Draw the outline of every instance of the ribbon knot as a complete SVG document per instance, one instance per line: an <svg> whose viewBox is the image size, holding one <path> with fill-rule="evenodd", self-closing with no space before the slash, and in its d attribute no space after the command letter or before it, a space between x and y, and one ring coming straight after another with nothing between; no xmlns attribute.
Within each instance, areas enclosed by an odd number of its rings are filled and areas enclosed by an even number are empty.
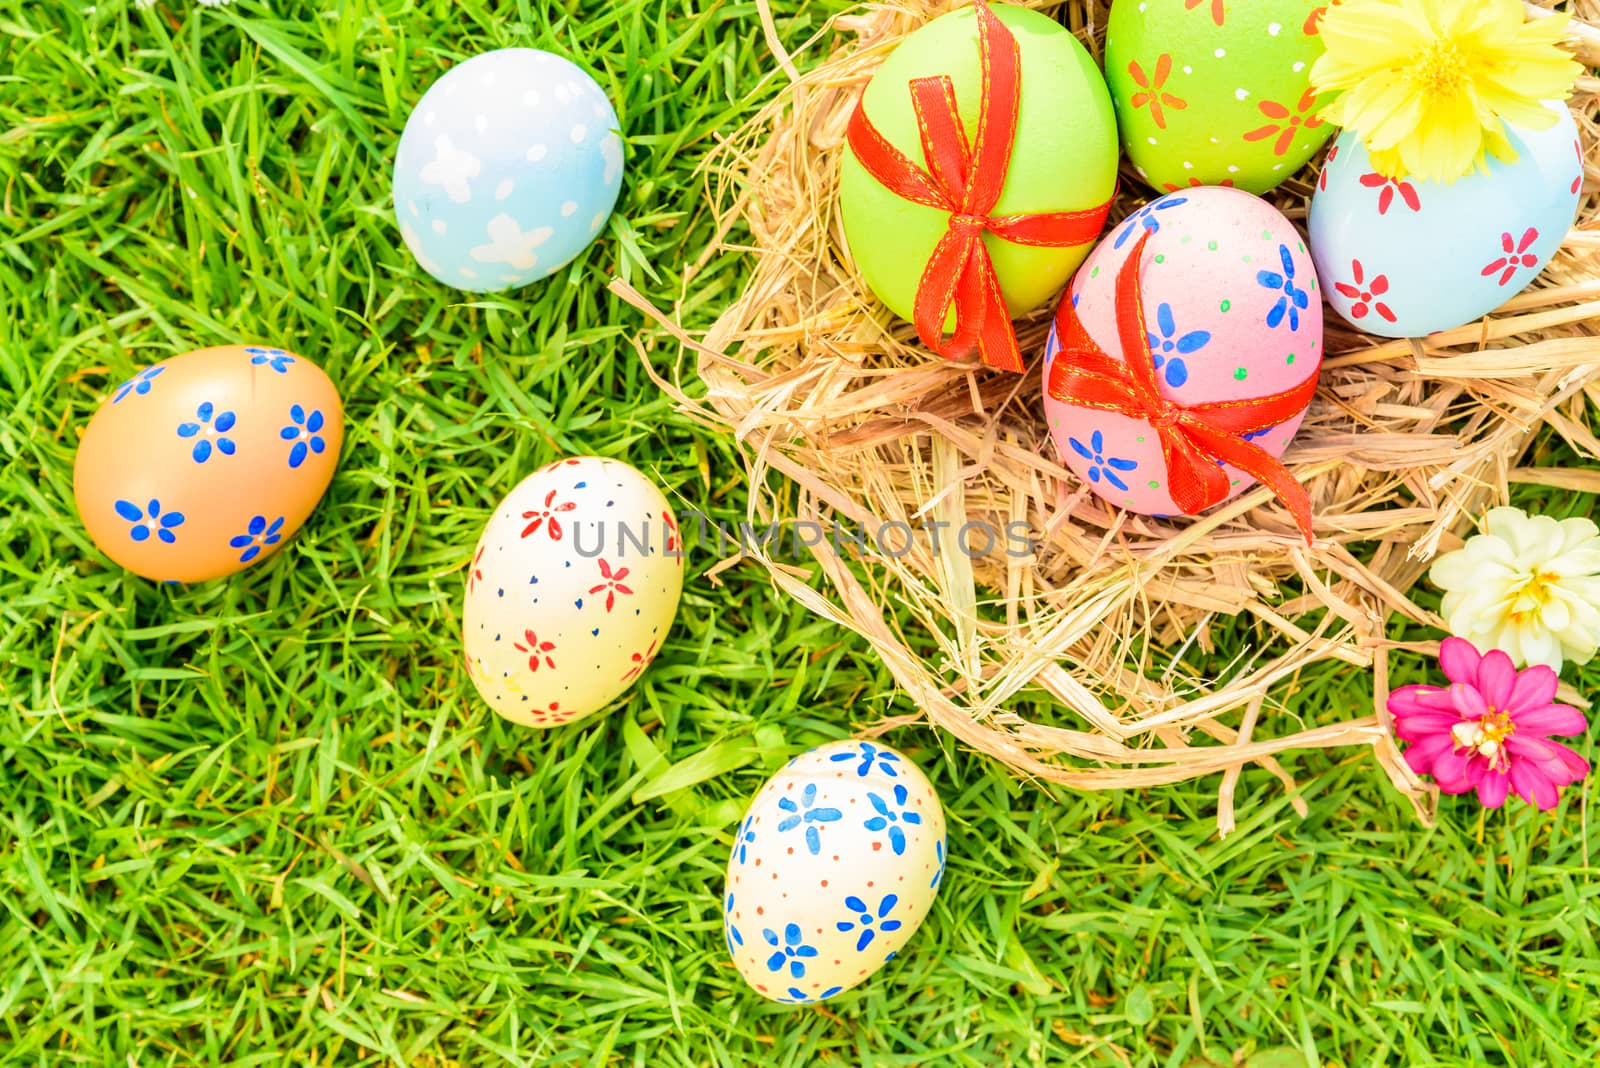
<svg viewBox="0 0 1600 1068"><path fill-rule="evenodd" d="M1089 243L1099 234L1111 201L1080 211L993 216L994 208L1005 188L1020 107L1020 50L1017 40L983 0L976 1L982 84L977 128L970 142L959 113L952 80L948 76L922 77L909 82L927 171L894 147L871 122L859 100L847 128L849 145L857 160L878 182L901 198L949 213L947 228L930 256L918 283L913 318L919 338L931 351L950 358L964 358L975 346L986 365L1021 373L1024 367L1002 290L983 235L1035 247L1070 247ZM953 306L955 331L947 340L943 328Z"/></svg>
<svg viewBox="0 0 1600 1068"><path fill-rule="evenodd" d="M1307 492L1279 460L1243 437L1281 424L1305 410L1316 391L1316 372L1289 390L1259 398L1186 406L1161 394L1143 311L1139 275L1143 254L1152 232L1145 231L1119 269L1115 282L1116 323L1123 359L1111 358L1087 333L1073 308L1070 293L1059 305L1055 326L1060 347L1048 372L1047 391L1052 398L1071 405L1113 412L1147 422L1158 434L1168 472L1168 489L1175 504L1188 516L1220 503L1230 493L1229 479L1219 464L1230 464L1268 487L1288 508L1309 545L1313 540L1311 505Z"/></svg>
<svg viewBox="0 0 1600 1068"><path fill-rule="evenodd" d="M1148 414L1147 418L1150 425L1158 430L1170 430L1176 426L1180 419L1180 413L1177 407L1169 401L1164 401Z"/></svg>
<svg viewBox="0 0 1600 1068"><path fill-rule="evenodd" d="M982 232L989 227L990 221L989 217L963 213L952 214L950 221L950 229L977 232Z"/></svg>

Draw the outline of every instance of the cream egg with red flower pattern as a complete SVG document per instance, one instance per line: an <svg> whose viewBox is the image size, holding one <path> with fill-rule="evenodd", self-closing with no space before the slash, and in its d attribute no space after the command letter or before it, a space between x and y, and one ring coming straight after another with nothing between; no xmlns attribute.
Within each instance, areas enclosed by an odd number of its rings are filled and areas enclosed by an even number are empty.
<svg viewBox="0 0 1600 1068"><path fill-rule="evenodd" d="M487 703L508 720L533 727L556 727L601 711L622 695L643 673L660 648L676 614L683 583L678 525L661 490L639 470L617 460L580 456L554 462L529 475L508 494L490 518L470 559L464 607L463 639L474 685Z"/></svg>

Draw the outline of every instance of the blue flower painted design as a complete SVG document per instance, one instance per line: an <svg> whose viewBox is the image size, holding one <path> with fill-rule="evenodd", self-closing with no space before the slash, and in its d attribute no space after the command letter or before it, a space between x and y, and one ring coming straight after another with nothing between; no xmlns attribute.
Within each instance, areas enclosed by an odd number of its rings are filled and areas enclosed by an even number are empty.
<svg viewBox="0 0 1600 1068"><path fill-rule="evenodd" d="M903 784L895 784L892 794L893 803L870 791L867 796L870 804L878 813L864 821L865 829L876 832L887 830L891 847L896 855L903 855L906 843L904 825L920 825L922 821L919 813L905 807L909 793Z"/></svg>
<svg viewBox="0 0 1600 1068"><path fill-rule="evenodd" d="M803 978L805 974L804 960L818 956L817 948L803 942L801 929L798 924L790 923L785 926L780 940L779 934L771 929L763 929L763 937L775 950L766 962L770 971L778 972L787 967L792 978Z"/></svg>
<svg viewBox="0 0 1600 1068"><path fill-rule="evenodd" d="M251 365L266 365L273 371L281 374L285 374L289 365L295 362L294 357L289 356L284 350L275 348L246 347L244 351L251 356Z"/></svg>
<svg viewBox="0 0 1600 1068"><path fill-rule="evenodd" d="M174 511L162 512L159 500L152 498L144 509L132 502L120 499L114 502L114 508L118 515L131 524L129 537L136 542L147 541L153 533L162 542L172 544L177 540L173 530L185 522L184 513Z"/></svg>
<svg viewBox="0 0 1600 1068"><path fill-rule="evenodd" d="M1161 198L1143 207L1128 219L1112 245L1114 249L1121 249L1140 227L1152 233L1158 232L1161 224L1155 213L1173 208L1187 203L1187 197L1169 196Z"/></svg>
<svg viewBox="0 0 1600 1068"><path fill-rule="evenodd" d="M1248 441L1253 441L1266 435L1272 431L1275 427L1266 427L1260 429L1248 432L1241 435L1243 440Z"/></svg>
<svg viewBox="0 0 1600 1068"><path fill-rule="evenodd" d="M235 442L224 435L233 428L236 422L235 412L229 411L217 412L210 400L200 404L196 411L196 421L179 423L177 434L184 438L197 438L192 450L192 456L195 462L204 464L211 456L214 450L225 455L233 455L236 450Z"/></svg>
<svg viewBox="0 0 1600 1068"><path fill-rule="evenodd" d="M1299 312L1309 306L1309 296L1307 291L1295 285L1295 265L1287 246L1280 243L1279 250L1283 273L1263 270L1258 272L1257 278L1258 284L1268 289L1282 291L1273 307L1266 316L1266 323L1271 328L1277 328L1287 317L1291 330L1299 330Z"/></svg>
<svg viewBox="0 0 1600 1068"><path fill-rule="evenodd" d="M936 851L937 867L930 886L937 891L945 871L946 862L945 849L945 841L943 837L936 842Z"/></svg>
<svg viewBox="0 0 1600 1068"><path fill-rule="evenodd" d="M1137 460L1104 456L1104 441L1102 431L1096 430L1091 436L1088 446L1074 437L1069 437L1069 444L1079 456L1090 462L1089 481L1098 483L1103 479L1113 487L1126 492L1129 487L1117 472L1130 472L1138 468Z"/></svg>
<svg viewBox="0 0 1600 1068"><path fill-rule="evenodd" d="M791 985L786 995L776 999L781 1002L792 1004L802 1004L824 1000L838 993L844 988L837 984L820 992L814 999L798 988Z"/></svg>
<svg viewBox="0 0 1600 1068"><path fill-rule="evenodd" d="M1183 386L1188 378L1188 370L1183 357L1195 353L1209 343L1211 336L1208 331L1198 330L1179 334L1170 304L1163 302L1157 308L1157 326L1159 333L1147 331L1148 343L1151 349L1155 368L1160 371L1165 366L1164 376L1168 385L1175 388Z"/></svg>
<svg viewBox="0 0 1600 1068"><path fill-rule="evenodd" d="M852 895L845 897L845 907L858 915L855 921L837 921L837 929L843 933L859 929L860 933L856 945L857 952L864 951L872 942L878 932L894 932L902 926L901 920L888 918L898 902L897 894L888 894L882 898L875 912L859 897Z"/></svg>
<svg viewBox="0 0 1600 1068"><path fill-rule="evenodd" d="M327 446L320 433L326 423L321 410L306 411L301 405L295 404L290 409L291 424L281 429L280 436L283 440L294 442L289 454L288 463L291 468L298 468L306 460L309 453L322 454Z"/></svg>
<svg viewBox="0 0 1600 1068"><path fill-rule="evenodd" d="M747 859L747 847L755 841L755 835L753 829L754 816L748 814L736 833L734 855L740 864L744 864Z"/></svg>
<svg viewBox="0 0 1600 1068"><path fill-rule="evenodd" d="M148 394L152 388L153 379L163 372L165 368L161 366L154 366L140 371L131 378L121 383L112 399L113 404L120 402L131 393L143 396Z"/></svg>
<svg viewBox="0 0 1600 1068"><path fill-rule="evenodd" d="M878 770L890 777L899 777L894 765L900 762L898 755L892 752L875 746L867 742L859 742L859 752L849 752L837 753L830 757L830 762L845 762L859 759L860 763L856 770L858 777L865 777L873 771L876 764Z"/></svg>
<svg viewBox="0 0 1600 1068"><path fill-rule="evenodd" d="M804 839L811 855L818 855L821 849L818 823L834 822L842 818L841 810L831 807L815 807L817 789L815 784L809 784L803 789L799 805L789 797L779 798L778 807L781 811L789 814L777 824L778 833L785 833L798 827L805 825Z"/></svg>
<svg viewBox="0 0 1600 1068"><path fill-rule="evenodd" d="M284 517L280 516L269 524L265 516L257 515L248 522L246 532L231 538L229 544L232 548L244 550L239 559L241 563L247 563L254 559L266 548L277 544L281 539L281 529L284 523Z"/></svg>
<svg viewBox="0 0 1600 1068"><path fill-rule="evenodd" d="M726 895L725 912L725 937L730 957L735 955L735 947L744 945L742 936L733 922L732 917L734 902L734 896L731 892Z"/></svg>

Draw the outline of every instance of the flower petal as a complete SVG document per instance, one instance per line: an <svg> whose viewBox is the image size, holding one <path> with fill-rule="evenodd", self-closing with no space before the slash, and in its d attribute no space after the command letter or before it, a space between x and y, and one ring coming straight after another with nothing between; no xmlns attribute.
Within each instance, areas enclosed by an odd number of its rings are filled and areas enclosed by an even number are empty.
<svg viewBox="0 0 1600 1068"><path fill-rule="evenodd" d="M1503 805L1509 791L1509 776L1505 773L1489 771L1480 778L1477 784L1477 791L1480 802L1487 808L1498 808Z"/></svg>
<svg viewBox="0 0 1600 1068"><path fill-rule="evenodd" d="M1543 812L1555 807L1559 799L1559 793L1557 785L1541 774L1533 764L1521 761L1512 763L1508 775L1512 789L1525 800L1535 805Z"/></svg>
<svg viewBox="0 0 1600 1068"><path fill-rule="evenodd" d="M1476 683L1482 657L1470 641L1457 637L1451 637L1442 641L1440 649L1440 666L1447 678L1454 683Z"/></svg>
<svg viewBox="0 0 1600 1068"><path fill-rule="evenodd" d="M1477 675L1476 688L1484 703L1490 709L1501 710L1509 705L1518 674L1508 654L1501 650L1495 649L1484 654L1479 664Z"/></svg>
<svg viewBox="0 0 1600 1068"><path fill-rule="evenodd" d="M1522 714L1540 711L1553 702L1559 682L1556 672L1548 666L1537 665L1518 673L1510 698L1501 707L1517 719L1518 725L1522 726Z"/></svg>

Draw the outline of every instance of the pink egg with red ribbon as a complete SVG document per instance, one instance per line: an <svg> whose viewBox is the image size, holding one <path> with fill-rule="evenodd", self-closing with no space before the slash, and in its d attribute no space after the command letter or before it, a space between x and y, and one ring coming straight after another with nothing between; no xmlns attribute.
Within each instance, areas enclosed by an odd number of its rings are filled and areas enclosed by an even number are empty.
<svg viewBox="0 0 1600 1068"><path fill-rule="evenodd" d="M1145 205L1116 226L1080 268L1063 297L1046 347L1044 410L1060 460L1107 503L1156 517L1199 513L1264 482L1285 503L1308 541L1312 535L1309 501L1280 458L1301 424L1314 391L1323 351L1322 292L1304 239L1286 217L1260 197L1231 188L1205 187L1177 191Z"/></svg>

